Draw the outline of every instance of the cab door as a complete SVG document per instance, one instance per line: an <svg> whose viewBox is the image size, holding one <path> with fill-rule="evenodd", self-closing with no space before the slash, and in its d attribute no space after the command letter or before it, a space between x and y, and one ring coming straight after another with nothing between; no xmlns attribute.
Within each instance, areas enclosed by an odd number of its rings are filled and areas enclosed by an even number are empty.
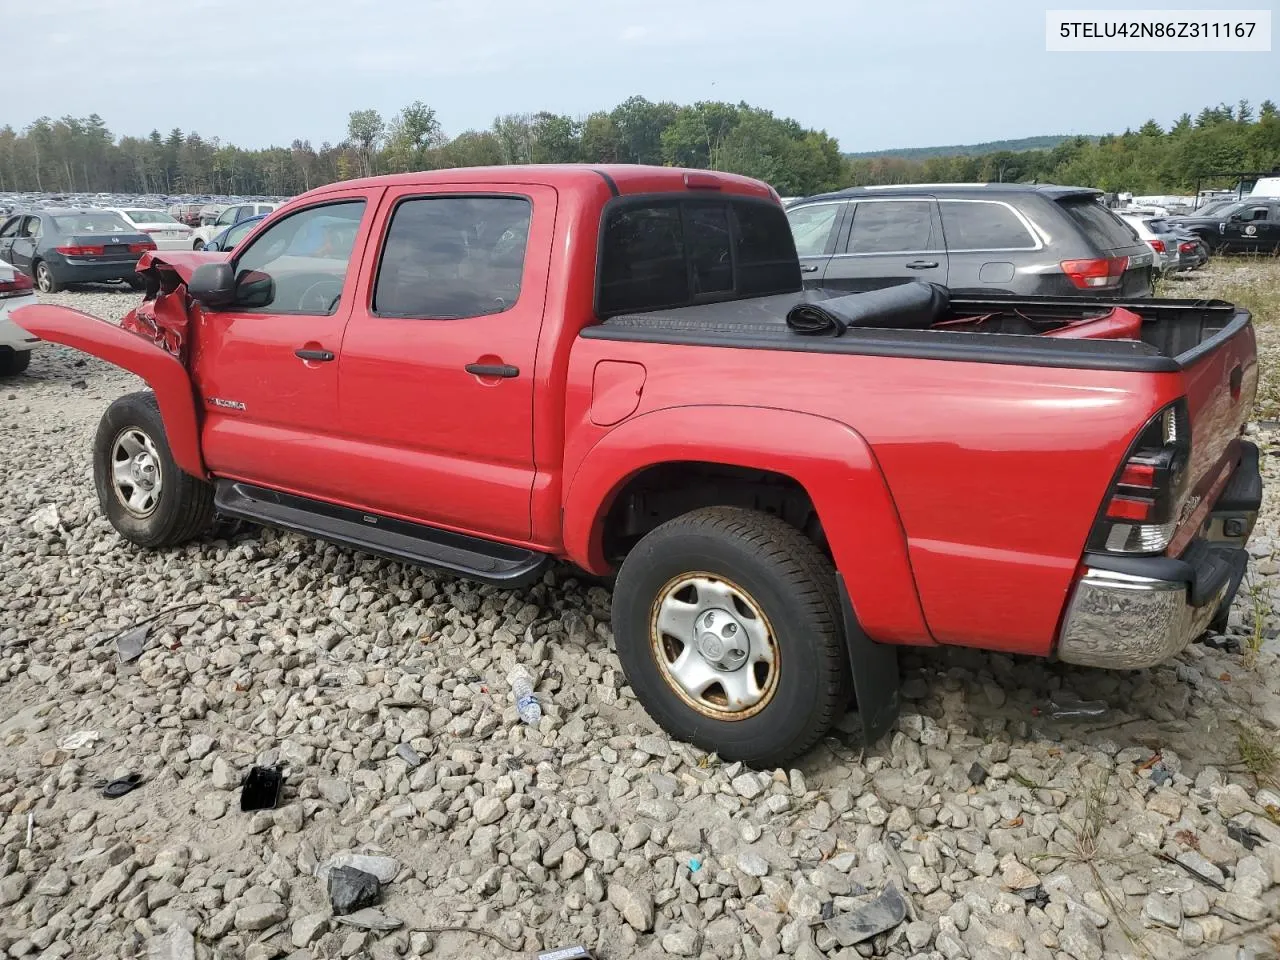
<svg viewBox="0 0 1280 960"><path fill-rule="evenodd" d="M17 268L29 276L34 276L34 262L37 243L43 232L41 217L33 215L23 217L9 251L10 262Z"/></svg>
<svg viewBox="0 0 1280 960"><path fill-rule="evenodd" d="M23 218L19 216L15 216L0 224L0 261L12 264L12 247Z"/></svg>
<svg viewBox="0 0 1280 960"><path fill-rule="evenodd" d="M1243 208L1240 212L1230 215L1223 224L1222 235L1224 246L1234 250L1244 250L1267 249L1268 223L1271 213L1269 206L1265 203L1251 203Z"/></svg>
<svg viewBox="0 0 1280 960"><path fill-rule="evenodd" d="M238 288L266 290L270 301L247 306L248 296L224 310L202 310L192 352L192 376L204 409L201 449L212 473L278 489L301 489L320 498L339 499L350 491L351 483L336 470L332 452L338 433L338 369L343 333L353 307L368 232L382 187L339 191L295 210L260 232L232 256Z"/></svg>
<svg viewBox="0 0 1280 960"><path fill-rule="evenodd" d="M377 241L342 346L338 413L344 435L341 470L356 482L361 503L371 510L452 529L512 541L527 541L531 534L530 508L535 467L533 428L537 349L547 291L557 194L550 186L491 182L390 188L374 228Z"/></svg>

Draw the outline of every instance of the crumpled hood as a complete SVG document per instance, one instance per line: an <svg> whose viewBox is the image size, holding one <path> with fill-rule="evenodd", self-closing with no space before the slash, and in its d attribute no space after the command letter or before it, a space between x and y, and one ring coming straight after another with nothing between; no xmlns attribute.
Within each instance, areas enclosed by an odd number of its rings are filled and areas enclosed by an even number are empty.
<svg viewBox="0 0 1280 960"><path fill-rule="evenodd" d="M201 308L187 294L186 284L197 266L227 258L227 254L177 251L160 254L153 252L143 253L136 270L147 282L143 302L122 319L121 328L149 339L185 365L187 360L188 330L190 319Z"/></svg>

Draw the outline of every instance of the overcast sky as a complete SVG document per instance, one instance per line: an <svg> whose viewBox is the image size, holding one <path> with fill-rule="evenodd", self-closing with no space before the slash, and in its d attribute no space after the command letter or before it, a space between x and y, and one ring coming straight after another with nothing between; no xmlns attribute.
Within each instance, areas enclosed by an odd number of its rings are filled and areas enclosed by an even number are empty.
<svg viewBox="0 0 1280 960"><path fill-rule="evenodd" d="M1072 4L1021 0L804 0L628 0L170 0L62 0L50 4L0 0L5 34L22 39L0 105L0 125L24 126L37 116L101 114L116 135L180 128L246 146L342 140L349 111L373 106L387 116L417 98L435 107L447 134L488 126L498 113L549 111L577 116L612 107L633 94L685 103L703 99L746 101L832 133L846 151L973 142L1044 134L1117 132L1153 117L1164 125L1207 104L1278 96L1280 54L1046 53L1044 10ZM1191 4L1160 0L1165 7L1274 7L1274 0ZM1095 0L1075 6L1127 8Z"/></svg>

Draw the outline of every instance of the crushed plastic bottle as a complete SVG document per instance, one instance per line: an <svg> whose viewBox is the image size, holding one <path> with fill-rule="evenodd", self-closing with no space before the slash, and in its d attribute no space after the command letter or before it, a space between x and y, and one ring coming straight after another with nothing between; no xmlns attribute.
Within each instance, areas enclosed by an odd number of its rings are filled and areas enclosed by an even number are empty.
<svg viewBox="0 0 1280 960"><path fill-rule="evenodd" d="M534 691L534 679L523 664L516 664L508 674L508 679L520 718L524 723L536 727L542 716L541 708Z"/></svg>
<svg viewBox="0 0 1280 960"><path fill-rule="evenodd" d="M1048 703L1048 713L1054 720L1087 719L1092 719L1106 716L1110 710L1106 701L1100 700L1079 701L1063 698L1059 699L1050 699Z"/></svg>

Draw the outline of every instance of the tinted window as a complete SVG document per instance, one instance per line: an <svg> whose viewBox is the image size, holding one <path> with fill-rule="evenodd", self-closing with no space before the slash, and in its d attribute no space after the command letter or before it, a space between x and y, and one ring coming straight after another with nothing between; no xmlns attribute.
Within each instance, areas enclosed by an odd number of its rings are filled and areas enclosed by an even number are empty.
<svg viewBox="0 0 1280 960"><path fill-rule="evenodd" d="M1033 249L1036 241L1010 208L1001 203L974 201L942 201L940 206L944 232L948 251L1023 249Z"/></svg>
<svg viewBox="0 0 1280 960"><path fill-rule="evenodd" d="M605 213L600 246L598 312L601 316L674 307L702 301L799 291L799 267L785 214L774 204L737 200L668 199L664 198L609 205Z"/></svg>
<svg viewBox="0 0 1280 960"><path fill-rule="evenodd" d="M825 254L832 231L838 219L842 205L838 203L817 203L790 208L786 213L791 228L798 256L815 256Z"/></svg>
<svg viewBox="0 0 1280 960"><path fill-rule="evenodd" d="M1090 197L1083 197L1058 201L1060 206L1076 223L1088 239L1102 250L1111 250L1134 245L1137 239L1134 231L1117 216Z"/></svg>
<svg viewBox="0 0 1280 960"><path fill-rule="evenodd" d="M519 296L532 209L529 199L508 197L434 198L404 200L394 211L387 234L375 289L373 308L379 315L404 318L455 319L496 314L513 308Z"/></svg>
<svg viewBox="0 0 1280 960"><path fill-rule="evenodd" d="M237 245L257 226L260 221L256 219L248 219L227 230L226 237L222 245L222 249L228 251L233 249Z"/></svg>
<svg viewBox="0 0 1280 960"><path fill-rule="evenodd" d="M1244 219L1249 220L1266 220L1268 217L1268 208L1264 207L1251 207L1246 213Z"/></svg>
<svg viewBox="0 0 1280 960"><path fill-rule="evenodd" d="M231 207L224 210L217 218L215 223L219 225L232 225L236 220L237 214L240 208L236 207Z"/></svg>
<svg viewBox="0 0 1280 960"><path fill-rule="evenodd" d="M857 204L848 249L850 253L886 253L936 250L941 244L935 242L931 201L864 201Z"/></svg>
<svg viewBox="0 0 1280 960"><path fill-rule="evenodd" d="M259 271L271 277L275 297L269 305L252 309L235 308L241 312L279 314L332 315L338 307L353 247L366 202L358 199L305 209L279 220L257 236L235 261L238 276L249 270Z"/></svg>

